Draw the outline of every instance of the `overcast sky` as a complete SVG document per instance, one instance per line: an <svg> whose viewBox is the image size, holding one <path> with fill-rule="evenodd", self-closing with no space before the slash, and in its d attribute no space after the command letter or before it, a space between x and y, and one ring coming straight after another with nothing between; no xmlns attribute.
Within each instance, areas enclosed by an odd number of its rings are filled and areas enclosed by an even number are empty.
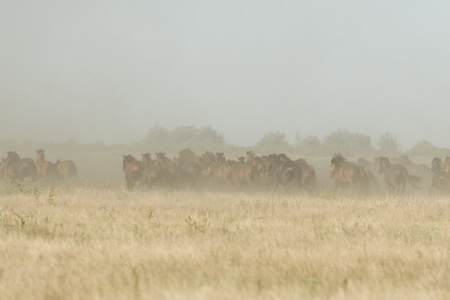
<svg viewBox="0 0 450 300"><path fill-rule="evenodd" d="M183 125L199 127L210 125L224 135L227 142L236 145L254 145L265 133L280 130L292 143L296 132L304 136L315 135L322 139L327 134L339 128L370 135L375 146L381 133L389 132L397 136L402 148L409 148L417 141L425 139L440 147L450 147L450 1L400 1L388 0L366 1L301 1L297 0L277 1L258 0L198 1L155 0L151 1L31 1L1 0L0 5L0 139L51 141L75 140L81 142L129 143L141 140L152 126L157 124L170 129Z"/></svg>

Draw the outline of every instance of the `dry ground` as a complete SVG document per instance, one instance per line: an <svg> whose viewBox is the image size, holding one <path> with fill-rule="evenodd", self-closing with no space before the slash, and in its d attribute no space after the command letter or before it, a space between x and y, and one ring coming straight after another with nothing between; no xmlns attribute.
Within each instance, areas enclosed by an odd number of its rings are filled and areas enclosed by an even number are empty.
<svg viewBox="0 0 450 300"><path fill-rule="evenodd" d="M378 197L362 199L349 195L332 196L326 193L312 197L301 195L175 191L126 191L117 189L77 188L4 193L0 195L0 299L323 299L450 299L450 199L443 197L406 196L401 198Z"/></svg>

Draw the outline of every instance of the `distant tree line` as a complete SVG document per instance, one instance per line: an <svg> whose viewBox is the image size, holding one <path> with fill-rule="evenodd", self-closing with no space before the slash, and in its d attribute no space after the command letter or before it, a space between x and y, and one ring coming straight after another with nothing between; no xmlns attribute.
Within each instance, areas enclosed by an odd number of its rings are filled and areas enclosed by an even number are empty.
<svg viewBox="0 0 450 300"><path fill-rule="evenodd" d="M276 153L285 153L294 156L329 156L339 152L349 156L363 155L368 156L382 155L387 156L395 156L403 154L414 156L443 156L450 155L450 148L438 148L426 140L418 141L412 148L401 152L396 136L387 132L380 136L375 147L372 143L370 136L356 132L352 132L346 129L338 129L328 134L322 139L312 135L304 136L296 135L294 144L289 143L284 133L277 131L264 134L258 142L252 147L244 147L227 144L223 134L209 126L198 128L191 126L182 126L173 129L169 129L156 125L151 127L143 139L135 143L107 145L100 141L95 143L79 143L73 140L58 143L54 142L24 141L19 143L11 139L0 141L0 151L4 153L7 151L30 152L40 148L47 149L57 153L63 153L67 155L71 153L107 153L112 154L148 152L165 152L171 155L177 155L179 151L185 148L189 148L198 154L206 151L217 152L223 152L232 157L245 154L245 151L250 150L263 154Z"/></svg>

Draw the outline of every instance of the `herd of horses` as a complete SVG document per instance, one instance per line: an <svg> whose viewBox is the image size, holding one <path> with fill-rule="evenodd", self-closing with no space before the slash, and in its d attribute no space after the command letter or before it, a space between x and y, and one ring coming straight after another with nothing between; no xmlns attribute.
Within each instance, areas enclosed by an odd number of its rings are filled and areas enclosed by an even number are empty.
<svg viewBox="0 0 450 300"><path fill-rule="evenodd" d="M179 154L178 158L170 159L163 153L158 152L153 160L150 153L142 154L142 159L138 160L130 155L123 155L123 169L128 189L132 190L136 183L140 181L145 186L167 186L171 187L184 186L197 187L203 185L222 187L236 187L240 189L247 187L257 187L261 188L280 187L287 189L302 189L312 193L315 189L316 183L316 173L314 167L307 163L305 159L292 160L284 154L273 154L266 156L258 156L252 151L248 151L246 155L235 160L226 159L223 153L216 153L206 152L199 156L189 149L183 149Z"/></svg>
<svg viewBox="0 0 450 300"><path fill-rule="evenodd" d="M428 194L436 192L448 194L450 191L450 157L447 156L444 160L438 157L433 158L431 164L431 168L424 164L414 164L407 156L403 155L397 158L391 158L380 156L371 162L364 158L360 158L357 163L353 162L349 162L340 154L335 154L331 160L330 174L334 181L335 191L340 187L353 189L366 194L369 188L369 183L372 181L377 190L381 190L373 172L377 172L383 176L387 192L394 195L403 194L407 183L413 188L418 190L425 189ZM425 186L423 180L430 175L431 177L431 182L429 186Z"/></svg>
<svg viewBox="0 0 450 300"><path fill-rule="evenodd" d="M215 153L207 152L199 156L189 149L183 149L177 158L169 159L164 153L158 152L153 160L150 153L143 153L141 161L130 155L123 155L123 169L125 176L127 188L131 191L138 181L145 187L162 186L174 187L179 186L186 186L195 187L200 185L237 187L241 189L245 187L256 187L265 189L286 190L303 190L312 194L316 189L317 178L315 168L304 159L291 160L286 154L274 154L258 156L252 151L248 151L246 155L234 160L226 159L223 153ZM374 162L361 158L356 162L349 162L342 154L335 154L331 159L329 174L333 182L335 192L341 189L348 190L362 194L368 194L371 189L382 192L377 177L382 175L388 194L403 194L407 183L416 189L425 189L430 193L433 189L445 192L450 192L450 157L444 160L434 158L430 169L427 165L415 164L405 155L398 158L377 157ZM423 185L423 177L431 176L431 186L427 187Z"/></svg>
<svg viewBox="0 0 450 300"><path fill-rule="evenodd" d="M22 158L14 151L7 151L7 157L2 159L0 163L0 180L6 179L14 181L22 181L27 178L31 180L41 180L51 182L66 182L72 178L76 178L78 174L76 164L71 160L67 160L61 161L60 159L53 163L45 159L44 149L38 149L36 152L36 162L31 158Z"/></svg>
<svg viewBox="0 0 450 300"><path fill-rule="evenodd" d="M123 168L127 189L132 190L139 181L141 186L148 187L160 186L173 188L180 187L199 187L203 186L228 187L240 189L255 187L259 189L270 189L274 190L315 192L317 185L316 169L303 158L293 160L284 154L257 155L252 151L247 151L246 155L233 160L225 158L224 153L215 153L207 152L197 155L188 148L180 151L178 157L171 159L161 152L157 152L154 160L149 152L142 154L142 158L138 160L131 155L123 155ZM423 164L415 164L405 155L396 158L378 157L372 162L364 158L360 158L357 162L348 161L342 154L334 154L330 161L329 174L334 185L335 192L341 189L348 190L362 194L367 194L373 189L381 191L377 176L381 176L384 181L387 192L391 194L403 194L407 184L416 189L425 190L430 193L434 190L445 193L450 193L450 156L443 159L435 156L431 162L431 168ZM22 181L26 178L51 182L66 181L77 177L77 167L72 160L58 160L54 163L46 160L44 150L39 148L36 152L36 159L22 158L14 151L7 151L7 157L0 162L0 180ZM423 178L431 178L430 184L426 187Z"/></svg>
<svg viewBox="0 0 450 300"><path fill-rule="evenodd" d="M315 168L303 159L292 160L285 154L274 154L258 156L252 151L248 151L246 155L234 160L226 159L223 153L216 153L206 152L201 155L197 155L189 149L183 149L177 158L169 159L164 153L158 152L153 160L150 153L142 153L142 159L138 160L130 155L123 155L123 167L127 188L131 191L137 182L146 187L161 186L175 187L180 186L196 187L201 185L237 187L241 189L245 187L256 187L265 189L302 190L312 194L315 190L317 181ZM348 161L344 156L338 153L333 155L330 162L329 174L333 182L335 192L341 189L348 190L360 194L368 194L371 189L381 192L378 176L382 176L388 193L397 195L404 193L407 184L416 189L424 189L428 192L435 190L443 192L450 192L450 156L442 160L437 157L433 158L431 168L423 164L415 164L405 155L396 158L378 157L372 162L362 157L356 162ZM425 186L422 179L431 175L431 186Z"/></svg>

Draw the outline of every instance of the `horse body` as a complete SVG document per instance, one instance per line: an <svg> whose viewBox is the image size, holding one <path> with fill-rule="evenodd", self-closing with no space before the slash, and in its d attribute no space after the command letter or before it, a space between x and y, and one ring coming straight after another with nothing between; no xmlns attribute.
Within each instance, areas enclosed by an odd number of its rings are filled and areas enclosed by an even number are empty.
<svg viewBox="0 0 450 300"><path fill-rule="evenodd" d="M384 173L384 177L387 188L389 192L397 194L403 193L407 182L408 183L415 188L420 189L420 187L415 185L421 181L421 177L414 175L410 175L407 170L406 166L399 164L391 164L388 157L380 157L379 164L379 173Z"/></svg>
<svg viewBox="0 0 450 300"><path fill-rule="evenodd" d="M347 189L351 189L366 194L370 191L369 190L370 182L373 182L378 189L379 187L378 183L372 172L368 169L349 162L340 154L335 154L331 160L330 171L330 175L333 179L335 192L340 188Z"/></svg>
<svg viewBox="0 0 450 300"><path fill-rule="evenodd" d="M142 163L136 160L133 156L129 155L123 155L123 170L125 173L125 177L128 191L129 190L133 190L135 184L142 179L143 168L142 167Z"/></svg>
<svg viewBox="0 0 450 300"><path fill-rule="evenodd" d="M161 172L160 168L156 165L156 162L151 159L151 157L150 153L146 153L142 154L142 167L143 169L141 182L149 187L151 187L158 183L161 179Z"/></svg>
<svg viewBox="0 0 450 300"><path fill-rule="evenodd" d="M267 157L271 168L274 172L275 187L278 187L280 185L287 187L289 189L301 188L302 184L302 175L303 171L298 162L295 162L290 159L284 154L271 154Z"/></svg>
<svg viewBox="0 0 450 300"><path fill-rule="evenodd" d="M311 165L307 164L306 160L304 159L299 159L295 161L295 162L301 170L301 183L303 188L305 188L308 193L313 193L316 187L316 175L315 168Z"/></svg>
<svg viewBox="0 0 450 300"><path fill-rule="evenodd" d="M68 160L62 161L59 159L55 162L54 167L59 178L66 181L70 179L75 178L79 175L78 174L77 168L75 164L72 160Z"/></svg>
<svg viewBox="0 0 450 300"><path fill-rule="evenodd" d="M13 180L22 180L28 177L34 180L36 176L37 169L33 159L29 158L22 158L15 152L9 151L7 157L4 162L5 166L5 175Z"/></svg>
<svg viewBox="0 0 450 300"><path fill-rule="evenodd" d="M45 156L44 151L43 149L40 149L36 151L36 161L37 171L36 176L45 180L57 178L57 173L56 169L52 163L45 160Z"/></svg>
<svg viewBox="0 0 450 300"><path fill-rule="evenodd" d="M179 174L177 165L164 155L166 154L161 152L155 154L157 158L156 161L157 166L161 169L162 178L169 186L173 187L177 180Z"/></svg>
<svg viewBox="0 0 450 300"><path fill-rule="evenodd" d="M430 188L429 189L430 194L432 190L435 189L440 191L447 192L450 190L450 175L448 169L448 164L444 162L438 157L434 157L432 160L431 166L431 170L433 174Z"/></svg>

